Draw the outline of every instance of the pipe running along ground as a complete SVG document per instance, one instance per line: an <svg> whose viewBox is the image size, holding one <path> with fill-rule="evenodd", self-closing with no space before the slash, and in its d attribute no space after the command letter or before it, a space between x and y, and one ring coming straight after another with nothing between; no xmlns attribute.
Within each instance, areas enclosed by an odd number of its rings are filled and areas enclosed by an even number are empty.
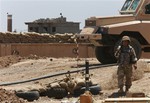
<svg viewBox="0 0 150 103"><path fill-rule="evenodd" d="M3 86L12 85L25 83L38 80L44 79L57 76L68 74L71 73L69 74L76 73L81 71L85 71L85 67L81 67L83 68L74 69L69 71L62 71L53 73L43 76L39 77L26 80L12 82L0 83L0 86ZM114 64L104 64L106 65L101 64L94 66L93 64L93 66L89 68L89 70L98 69L99 68L113 66L118 65L116 63Z"/></svg>

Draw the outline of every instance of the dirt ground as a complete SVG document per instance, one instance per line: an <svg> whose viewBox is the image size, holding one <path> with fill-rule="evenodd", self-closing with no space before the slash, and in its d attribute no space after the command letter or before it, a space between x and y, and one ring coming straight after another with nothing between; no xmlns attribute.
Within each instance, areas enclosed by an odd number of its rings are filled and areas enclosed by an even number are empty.
<svg viewBox="0 0 150 103"><path fill-rule="evenodd" d="M77 63L76 58L43 58L32 55L30 57L22 58L24 57L14 56L0 57L0 73L1 77L0 79L0 83L12 82L17 81L27 80L33 78L50 74L54 72L67 71L74 69L72 67L77 66L75 65L79 64L84 66L85 60L84 58L80 59ZM93 70L89 72L94 75L91 77L93 81L97 83L101 86L103 90L103 94L98 95L93 97L97 100L106 98L114 92L117 92L117 88L116 81L112 82L112 77L116 74L117 68L117 66L113 66L111 67L100 68ZM133 82L133 85L130 90L132 92L143 92L147 95L149 95L150 91L150 69L149 71L150 65L146 62L150 60L147 59L143 60L143 59L138 62L138 69L142 69L146 71L141 79L137 80ZM8 92L13 91L24 90L30 90L35 89L44 88L46 84L50 83L56 80L60 80L66 76L57 76L59 77L54 77L26 83L6 86L1 86L0 88L4 89ZM49 103L47 102L54 103L60 103L61 100L58 100L46 97L41 97L37 100L32 102L35 103ZM99 62L94 58L88 58L90 64L98 64ZM76 77L81 74L72 74L75 79ZM8 95L8 97L15 96L13 95ZM0 95L4 93L0 91ZM74 98L72 99L76 99L78 98ZM73 98L68 98L71 99Z"/></svg>

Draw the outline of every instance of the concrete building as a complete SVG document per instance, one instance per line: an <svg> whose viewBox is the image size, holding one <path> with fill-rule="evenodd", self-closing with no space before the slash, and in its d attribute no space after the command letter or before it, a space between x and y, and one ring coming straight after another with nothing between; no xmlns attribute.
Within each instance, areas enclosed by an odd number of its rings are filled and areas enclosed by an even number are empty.
<svg viewBox="0 0 150 103"><path fill-rule="evenodd" d="M69 22L65 19L67 18L62 16L61 17L55 18L49 19L51 18L43 19L39 19L32 22L25 22L26 25L28 25L28 32L32 32L43 33L47 33L52 34L59 33L63 34L64 33L78 33L80 32L79 25L81 23L77 22Z"/></svg>

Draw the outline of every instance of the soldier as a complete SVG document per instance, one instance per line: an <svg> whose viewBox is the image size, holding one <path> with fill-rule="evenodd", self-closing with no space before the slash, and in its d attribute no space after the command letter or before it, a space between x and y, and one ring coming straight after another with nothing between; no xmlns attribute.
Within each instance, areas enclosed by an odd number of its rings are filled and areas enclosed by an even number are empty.
<svg viewBox="0 0 150 103"><path fill-rule="evenodd" d="M132 68L135 67L133 68L137 69L137 63L136 65L137 59L136 54L134 49L130 44L131 41L129 37L127 36L123 36L121 43L118 47L116 51L115 52L115 56L118 60L118 69L117 73L118 77L118 86L120 89L121 90L117 91L121 93L125 91L123 90L124 84L124 76L126 79L125 84L126 88L125 92L129 92L128 91L132 84L132 79L131 81L132 77L131 79L132 75Z"/></svg>

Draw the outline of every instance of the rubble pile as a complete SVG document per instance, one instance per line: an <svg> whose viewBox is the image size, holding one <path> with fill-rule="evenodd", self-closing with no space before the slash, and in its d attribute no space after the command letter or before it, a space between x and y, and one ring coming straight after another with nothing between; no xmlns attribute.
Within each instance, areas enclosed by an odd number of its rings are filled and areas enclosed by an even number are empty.
<svg viewBox="0 0 150 103"><path fill-rule="evenodd" d="M17 55L10 55L8 56L0 57L0 68L8 67L9 66L15 63L20 62L23 58Z"/></svg>
<svg viewBox="0 0 150 103"><path fill-rule="evenodd" d="M48 34L41 34L33 32L20 33L16 33L6 32L7 33L0 32L0 43L75 43L75 35L73 34L54 34L56 35Z"/></svg>

